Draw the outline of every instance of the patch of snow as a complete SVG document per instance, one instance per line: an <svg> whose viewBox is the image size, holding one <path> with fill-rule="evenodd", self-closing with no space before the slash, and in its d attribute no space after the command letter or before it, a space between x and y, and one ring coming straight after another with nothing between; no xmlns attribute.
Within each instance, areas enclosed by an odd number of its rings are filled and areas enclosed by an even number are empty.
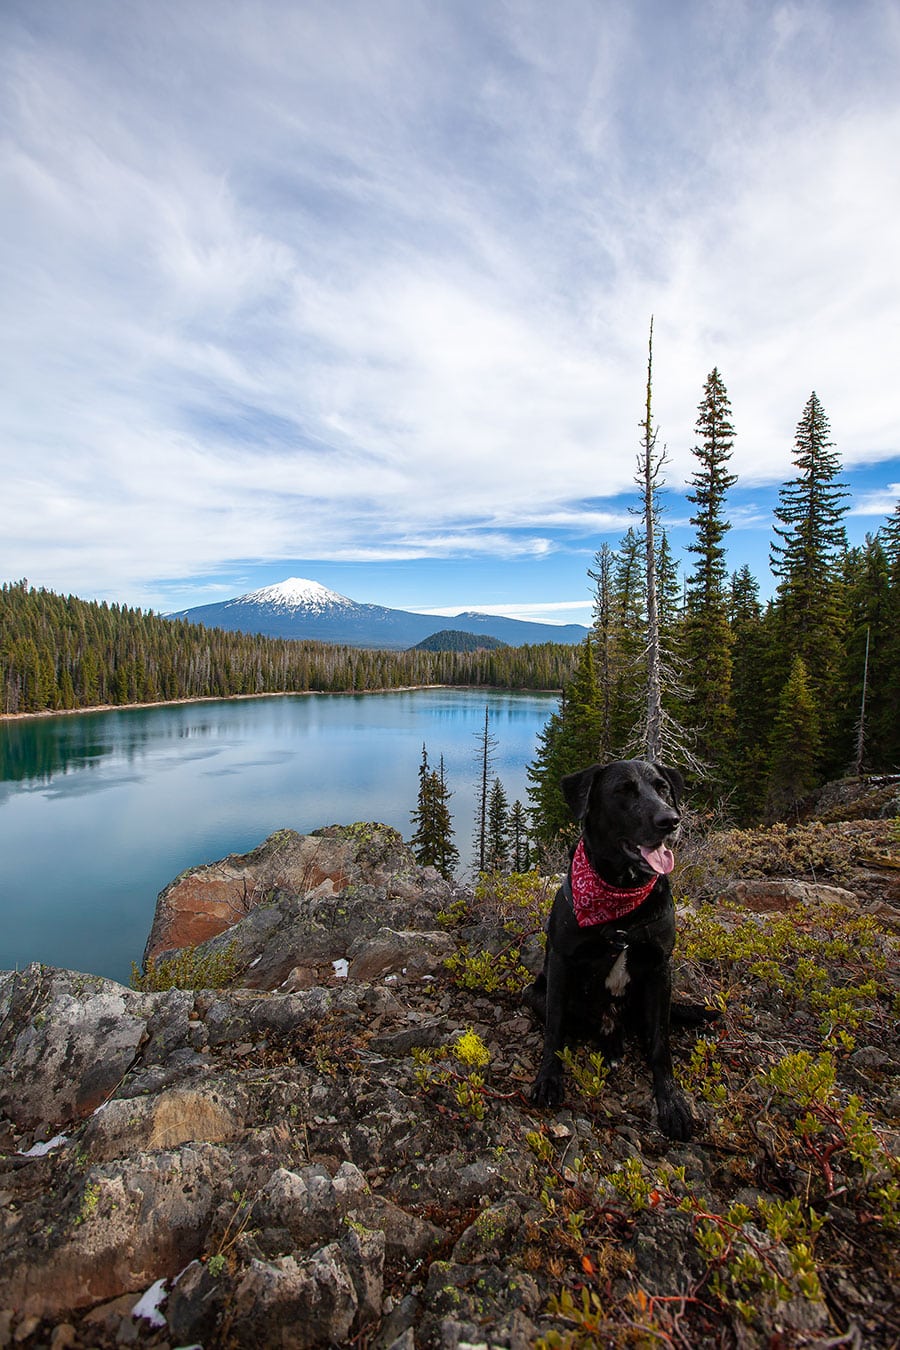
<svg viewBox="0 0 900 1350"><path fill-rule="evenodd" d="M344 596L325 587L317 582L302 578L289 578L284 581L249 593L229 603L263 605L277 609L291 610L300 608L311 613L319 613L332 608L349 609L355 608L355 602Z"/></svg>
<svg viewBox="0 0 900 1350"><path fill-rule="evenodd" d="M148 1322L153 1329L160 1329L166 1326L166 1320L160 1310L160 1305L167 1296L167 1279L163 1278L154 1283L141 1297L132 1310L132 1318L139 1318Z"/></svg>
<svg viewBox="0 0 900 1350"><path fill-rule="evenodd" d="M333 960L333 965L334 973L337 978L347 978L349 969L349 964L348 960L344 958Z"/></svg>
<svg viewBox="0 0 900 1350"><path fill-rule="evenodd" d="M68 1136L60 1134L47 1141L35 1143L28 1151L18 1151L17 1156L29 1158L43 1157L68 1142Z"/></svg>

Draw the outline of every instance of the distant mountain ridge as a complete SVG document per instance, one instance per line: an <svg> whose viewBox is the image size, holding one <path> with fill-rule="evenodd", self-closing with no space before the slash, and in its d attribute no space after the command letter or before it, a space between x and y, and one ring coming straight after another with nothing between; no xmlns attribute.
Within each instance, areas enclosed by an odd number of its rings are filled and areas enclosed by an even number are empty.
<svg viewBox="0 0 900 1350"><path fill-rule="evenodd" d="M589 631L584 626L545 624L468 611L451 618L401 610L355 601L306 578L291 578L223 602L190 608L167 616L211 627L275 637L308 640L365 648L404 649L415 646L439 631L463 631L478 637L494 638L513 647L550 642L565 644L580 643Z"/></svg>

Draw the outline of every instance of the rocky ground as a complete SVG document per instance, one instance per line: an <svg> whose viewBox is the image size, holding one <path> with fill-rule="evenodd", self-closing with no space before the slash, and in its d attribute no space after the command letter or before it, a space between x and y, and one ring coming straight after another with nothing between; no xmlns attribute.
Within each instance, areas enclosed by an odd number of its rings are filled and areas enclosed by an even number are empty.
<svg viewBox="0 0 900 1350"><path fill-rule="evenodd" d="M585 1049L573 1056L564 1110L535 1111L526 1098L539 1056L541 1034L520 1004L520 990L541 960L540 926L553 886L537 877L493 880L474 893L416 867L398 835L382 826L335 827L305 838L283 830L253 853L186 874L161 894L141 988L39 966L0 975L0 1347L236 1346L431 1348L563 1346L892 1347L900 1340L897 1288L900 1221L900 989L897 970L900 884L896 786L867 816L855 798L849 824L831 797L827 824L812 818L794 831L724 832L691 842L676 880L680 919L676 991L721 1009L713 1031L675 1033L677 1072L693 1101L699 1129L690 1144L673 1144L658 1132L647 1075L636 1051L611 1070Z"/></svg>

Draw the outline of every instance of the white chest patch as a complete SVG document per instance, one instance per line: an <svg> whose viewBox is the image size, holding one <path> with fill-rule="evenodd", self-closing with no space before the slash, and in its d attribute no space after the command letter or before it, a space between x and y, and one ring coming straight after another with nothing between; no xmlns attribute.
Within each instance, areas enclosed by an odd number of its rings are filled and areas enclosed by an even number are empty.
<svg viewBox="0 0 900 1350"><path fill-rule="evenodd" d="M617 958L605 981L606 988L613 997L622 997L629 982L626 958L628 952L622 951Z"/></svg>

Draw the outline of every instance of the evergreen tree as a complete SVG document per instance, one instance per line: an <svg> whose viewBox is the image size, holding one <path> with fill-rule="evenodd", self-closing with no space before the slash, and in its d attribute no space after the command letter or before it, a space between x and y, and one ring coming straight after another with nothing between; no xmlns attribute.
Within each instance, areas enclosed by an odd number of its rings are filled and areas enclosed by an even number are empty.
<svg viewBox="0 0 900 1350"><path fill-rule="evenodd" d="M882 670L877 708L879 760L881 765L896 768L900 763L900 662L900 501L879 535L888 567L888 586L886 632L881 638L880 655Z"/></svg>
<svg viewBox="0 0 900 1350"><path fill-rule="evenodd" d="M892 592L889 560L879 537L867 536L864 546L850 550L845 558L843 583L846 620L841 706L842 716L839 726L840 742L847 746L847 760L859 773L864 767L891 762L889 747L897 717L897 706L891 697L893 645L896 631L897 608Z"/></svg>
<svg viewBox="0 0 900 1350"><path fill-rule="evenodd" d="M438 841L436 829L436 798L434 790L434 776L429 767L426 746L423 742L422 757L418 772L419 784L416 809L411 813L411 822L416 827L410 842L417 862L422 866L435 865L438 854Z"/></svg>
<svg viewBox="0 0 900 1350"><path fill-rule="evenodd" d="M578 665L571 681L566 685L557 711L552 715L539 737L535 758L527 769L536 841L545 849L569 838L573 828L571 814L560 787L562 777L597 761L601 746L601 698L597 683L593 657L593 643L590 635L580 646Z"/></svg>
<svg viewBox="0 0 900 1350"><path fill-rule="evenodd" d="M769 815L777 819L784 817L796 803L816 785L819 750L819 715L803 659L797 654L793 659L789 677L782 691L772 734L768 802Z"/></svg>
<svg viewBox="0 0 900 1350"><path fill-rule="evenodd" d="M780 524L774 527L777 538L771 547L771 569L779 581L777 599L783 671L799 655L807 671L811 696L817 706L828 767L846 763L847 753L834 743L843 622L839 568L847 545L844 525L846 489L837 481L841 462L829 437L830 425L815 392L811 394L796 432L794 461L799 473L782 487L775 515Z"/></svg>
<svg viewBox="0 0 900 1350"><path fill-rule="evenodd" d="M661 529L657 554L657 579L659 622L661 648L664 659L671 660L680 641L679 630L682 618L682 602L678 563L672 552L666 531ZM663 692L664 698L666 693L665 687Z"/></svg>
<svg viewBox="0 0 900 1350"><path fill-rule="evenodd" d="M451 878L459 857L458 852L452 842L454 832L448 805L450 794L445 784L443 758L440 762L440 771L434 771L429 768L426 746L423 744L419 776L419 786L416 809L411 813L411 819L416 828L411 840L411 846L417 862L423 866L434 866L445 879Z"/></svg>
<svg viewBox="0 0 900 1350"><path fill-rule="evenodd" d="M531 865L528 827L525 809L521 801L517 799L511 807L509 817L509 829L512 870L516 872L527 872Z"/></svg>
<svg viewBox="0 0 900 1350"><path fill-rule="evenodd" d="M572 679L566 687L565 696L566 717L565 722L565 756L573 770L597 762L600 753L601 735L601 703L595 668L592 639L590 634L580 646L578 663Z"/></svg>
<svg viewBox="0 0 900 1350"><path fill-rule="evenodd" d="M729 611L733 662L732 701L734 711L726 774L732 793L730 805L740 821L749 822L760 817L765 807L769 767L768 741L774 714L760 676L772 665L766 658L767 630L759 597L759 584L745 565L731 577Z"/></svg>
<svg viewBox="0 0 900 1350"><path fill-rule="evenodd" d="M459 862L459 852L453 842L454 832L449 805L449 800L452 795L446 784L443 754L439 762L439 769L435 775L434 791L435 799L434 816L436 833L438 841L436 868L444 879L451 880Z"/></svg>
<svg viewBox="0 0 900 1350"><path fill-rule="evenodd" d="M486 850L486 866L489 871L505 872L509 865L509 809L507 795L498 776L493 782L489 796Z"/></svg>
<svg viewBox="0 0 900 1350"><path fill-rule="evenodd" d="M646 639L646 577L643 565L644 549L643 540L631 526L620 542L613 569L612 612L615 658L612 669L613 684L610 695L610 750L613 757L620 758L628 752L635 725L643 711L644 697L642 670Z"/></svg>
<svg viewBox="0 0 900 1350"><path fill-rule="evenodd" d="M891 575L893 580L900 579L900 499L894 509L883 529L878 532L888 563Z"/></svg>
<svg viewBox="0 0 900 1350"><path fill-rule="evenodd" d="M533 826L532 834L543 858L553 864L556 860L555 856L575 833L574 823L560 787L562 777L576 767L568 764L565 755L564 736L565 698L563 695L557 711L553 712L537 738L535 757L526 768Z"/></svg>
<svg viewBox="0 0 900 1350"><path fill-rule="evenodd" d="M707 378L695 428L701 442L692 450L699 466L691 481L693 492L686 494L697 510L690 520L697 530L695 541L687 547L698 558L687 584L685 638L685 651L692 694L688 716L695 736L698 756L712 774L722 766L727 750L732 717L731 685L732 675L731 634L728 619L728 584L724 538L730 526L724 511L727 493L737 480L727 469L735 440L727 391L716 367Z"/></svg>

